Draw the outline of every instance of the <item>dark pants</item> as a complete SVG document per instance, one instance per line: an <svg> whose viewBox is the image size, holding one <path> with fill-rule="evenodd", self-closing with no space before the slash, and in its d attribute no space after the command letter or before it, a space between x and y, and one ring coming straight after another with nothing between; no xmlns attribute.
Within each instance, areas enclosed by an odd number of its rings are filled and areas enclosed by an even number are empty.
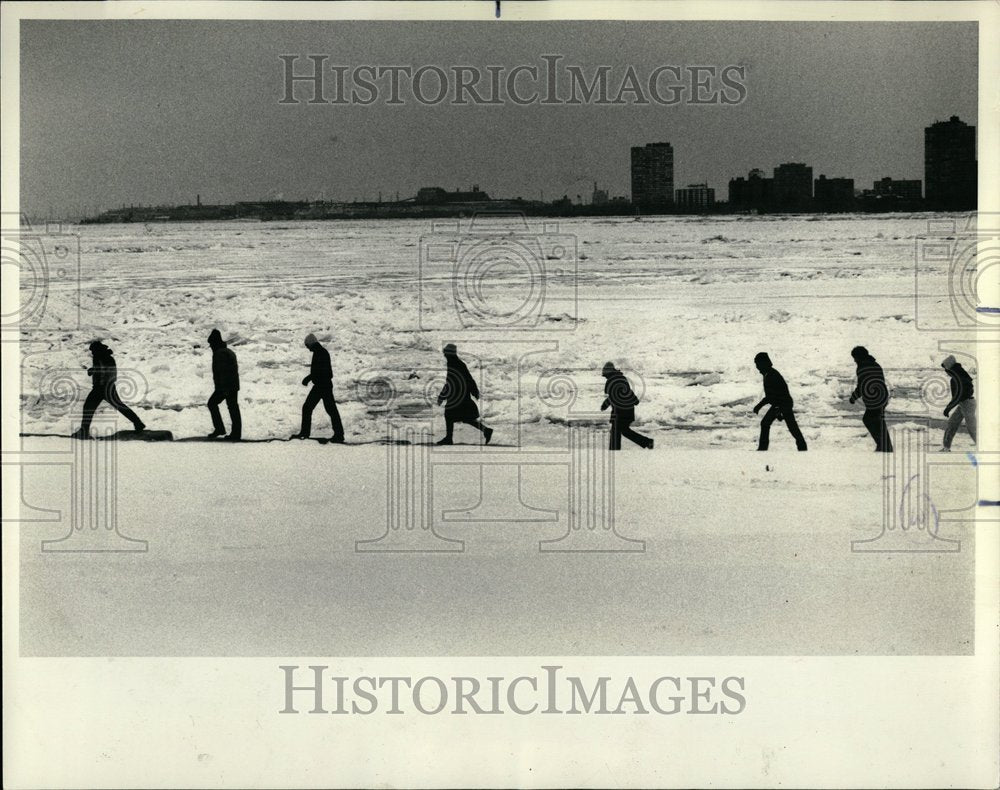
<svg viewBox="0 0 1000 790"><path fill-rule="evenodd" d="M761 421L758 450L767 451L769 444L769 435L772 424L780 415L784 420L786 426L794 439L799 450L807 450L806 442L797 424L793 409L786 407L780 407L772 406L765 414Z"/></svg>
<svg viewBox="0 0 1000 790"><path fill-rule="evenodd" d="M90 426L94 415L101 402L105 400L131 422L137 431L145 427L140 418L126 405L121 400L115 386L112 384L106 387L93 388L86 398L83 407L83 414L80 429L81 434L85 436L89 435Z"/></svg>
<svg viewBox="0 0 1000 790"><path fill-rule="evenodd" d="M893 448L884 417L884 408L866 408L863 417L863 423L875 441L877 452L893 452Z"/></svg>
<svg viewBox="0 0 1000 790"><path fill-rule="evenodd" d="M621 438L625 437L643 448L651 446L652 440L631 429L630 425L635 420L634 411L629 410L613 414L611 418L611 424L609 450L616 451L621 450Z"/></svg>
<svg viewBox="0 0 1000 790"><path fill-rule="evenodd" d="M311 421L312 413L318 403L322 400L325 409L331 420L335 438L344 438L344 430L331 386L325 387L314 385L308 394L302 408L302 419L300 435L309 437L311 430Z"/></svg>
<svg viewBox="0 0 1000 790"><path fill-rule="evenodd" d="M446 431L445 440L453 440L453 434L455 423L462 423L470 425L485 433L486 428L479 418L471 418L461 415L453 415L446 411L445 415Z"/></svg>
<svg viewBox="0 0 1000 790"><path fill-rule="evenodd" d="M227 405L232 427L230 433L230 438L235 439L241 438L242 426L241 415L238 400L238 390L215 390L211 396L207 404L211 415L214 431L219 434L225 434L225 427L220 414L219 404L225 401Z"/></svg>

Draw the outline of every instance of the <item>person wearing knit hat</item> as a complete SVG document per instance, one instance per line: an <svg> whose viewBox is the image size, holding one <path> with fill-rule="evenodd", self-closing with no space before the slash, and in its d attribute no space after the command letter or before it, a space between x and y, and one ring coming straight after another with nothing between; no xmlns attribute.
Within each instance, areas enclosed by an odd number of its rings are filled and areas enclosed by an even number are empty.
<svg viewBox="0 0 1000 790"><path fill-rule="evenodd" d="M438 445L452 445L455 423L465 423L477 428L484 436L485 444L489 444L494 431L481 421L479 409L473 398L480 399L480 391L466 364L458 357L456 344L448 343L442 349L446 362L446 376L445 383L437 399L437 405L445 404L445 412L446 436L437 442Z"/></svg>
<svg viewBox="0 0 1000 790"><path fill-rule="evenodd" d="M764 397L753 409L755 415L765 405L770 405L770 409L766 413L761 421L758 451L767 451L769 444L769 431L774 420L783 421L796 442L797 450L807 451L807 444L798 426L794 413L794 403L785 380L774 367L769 355L765 352L759 352L754 359L755 365L763 377Z"/></svg>
<svg viewBox="0 0 1000 790"><path fill-rule="evenodd" d="M943 436L942 452L949 452L954 438L963 420L973 442L977 442L976 402L974 396L974 385L972 377L956 359L953 355L949 355L940 363L950 378L951 399L943 412L948 419Z"/></svg>
<svg viewBox="0 0 1000 790"><path fill-rule="evenodd" d="M211 439L222 437L226 435L225 427L219 409L219 404L225 401L230 415L231 429L227 439L231 441L241 441L242 423L238 399L240 386L237 356L223 340L220 332L217 328L212 330L208 338L208 344L212 351L212 373L214 390L207 403L213 425L213 432L207 436Z"/></svg>
<svg viewBox="0 0 1000 790"><path fill-rule="evenodd" d="M292 436L293 440L310 438L312 412L321 400L331 421L334 433L330 441L334 443L343 443L345 439L344 429L334 396L332 382L332 366L329 352L319 342L314 333L309 333L303 342L312 353L310 372L302 381L303 386L313 384L302 407L302 418L300 432Z"/></svg>
<svg viewBox="0 0 1000 790"><path fill-rule="evenodd" d="M639 402L624 374L609 361L602 366L602 375L606 380L604 390L606 397L600 407L602 411L611 408L610 425L611 423L609 450L620 451L622 436L642 447L650 450L654 448L654 440L631 429L631 425L635 419L635 407Z"/></svg>
<svg viewBox="0 0 1000 790"><path fill-rule="evenodd" d="M92 379L92 389L85 399L80 427L72 434L73 438L90 439L90 428L95 412L102 402L106 401L131 422L136 432L143 432L146 426L138 416L121 399L116 389L117 375L117 366L111 349L99 340L94 340L88 347L92 355L93 365L87 372Z"/></svg>

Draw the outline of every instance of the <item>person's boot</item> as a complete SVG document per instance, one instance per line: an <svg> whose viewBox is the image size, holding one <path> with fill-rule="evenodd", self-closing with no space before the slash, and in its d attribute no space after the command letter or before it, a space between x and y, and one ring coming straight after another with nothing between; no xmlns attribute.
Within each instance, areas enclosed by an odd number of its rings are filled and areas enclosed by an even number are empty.
<svg viewBox="0 0 1000 790"><path fill-rule="evenodd" d="M452 445L453 441L451 437L446 436L436 442L436 445Z"/></svg>
<svg viewBox="0 0 1000 790"><path fill-rule="evenodd" d="M807 451L807 445L804 441L801 445L797 445L797 450L800 451Z"/></svg>
<svg viewBox="0 0 1000 790"><path fill-rule="evenodd" d="M485 442L483 442L487 445L490 443L494 430L488 427L484 427L484 431L483 431Z"/></svg>
<svg viewBox="0 0 1000 790"><path fill-rule="evenodd" d="M214 439L225 436L226 432L223 430L216 429L211 433L207 435L206 439Z"/></svg>
<svg viewBox="0 0 1000 790"><path fill-rule="evenodd" d="M140 421L140 422L134 424L134 431L137 433L141 433L145 431L146 425Z"/></svg>
<svg viewBox="0 0 1000 790"><path fill-rule="evenodd" d="M298 439L302 440L310 438L310 434L300 432L295 434L291 435L290 439L293 440Z"/></svg>
<svg viewBox="0 0 1000 790"><path fill-rule="evenodd" d="M654 439L650 438L645 446L645 449L650 450L654 449Z"/></svg>
<svg viewBox="0 0 1000 790"><path fill-rule="evenodd" d="M83 428L79 428L69 436L73 439L84 440L89 440L89 431L85 433Z"/></svg>
<svg viewBox="0 0 1000 790"><path fill-rule="evenodd" d="M329 441L334 444L345 444L345 438L343 434L335 434Z"/></svg>

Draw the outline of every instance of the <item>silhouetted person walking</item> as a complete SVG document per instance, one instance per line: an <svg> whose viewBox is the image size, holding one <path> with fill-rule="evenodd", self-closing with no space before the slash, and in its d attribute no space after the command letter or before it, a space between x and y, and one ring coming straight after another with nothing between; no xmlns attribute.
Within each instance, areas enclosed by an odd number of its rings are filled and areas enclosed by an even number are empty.
<svg viewBox="0 0 1000 790"><path fill-rule="evenodd" d="M132 423L135 431L142 432L145 428L144 422L127 406L123 403L116 389L117 369L112 350L100 341L93 341L89 347L94 362L87 372L92 378L92 388L85 400L80 428L73 434L73 438L89 439L91 422L96 411L102 401L106 401Z"/></svg>
<svg viewBox="0 0 1000 790"><path fill-rule="evenodd" d="M754 357L754 364L763 377L764 397L752 410L756 415L765 404L772 407L767 411L761 421L758 451L767 451L769 444L769 433L774 420L784 421L795 442L799 451L807 451L807 444L797 424L793 409L793 401L784 378L773 366L767 353L761 352Z"/></svg>
<svg viewBox="0 0 1000 790"><path fill-rule="evenodd" d="M471 425L481 431L485 440L485 444L489 444L494 431L482 423L478 407L473 398L480 399L480 393L477 385L465 363L458 357L456 345L448 343L443 349L446 365L446 381L437 399L437 405L445 404L446 436L437 442L438 445L453 445L453 432L455 423L463 423Z"/></svg>
<svg viewBox="0 0 1000 790"><path fill-rule="evenodd" d="M964 418L968 432L975 444L977 440L977 429L976 402L974 396L974 385L971 377L953 355L949 355L941 364L950 377L951 400L944 410L944 416L949 418L943 436L943 451L950 451L952 442ZM949 416L954 408L954 413Z"/></svg>
<svg viewBox="0 0 1000 790"><path fill-rule="evenodd" d="M302 419L300 432L291 438L308 439L311 432L311 421L312 413L318 403L322 400L325 409L330 418L334 433L331 442L344 443L344 430L338 408L333 394L331 362L329 352L320 344L315 336L310 333L305 339L305 345L312 353L310 372L301 382L304 387L312 382L312 388L308 394L302 408Z"/></svg>
<svg viewBox="0 0 1000 790"><path fill-rule="evenodd" d="M851 405L860 398L865 406L863 422L876 443L876 452L894 452L885 421L885 409L889 400L889 393L882 368L864 346L857 346L852 349L851 354L857 365L857 385L850 397Z"/></svg>
<svg viewBox="0 0 1000 790"><path fill-rule="evenodd" d="M238 402L238 394L240 387L237 357L224 341L218 329L213 329L209 335L208 342L213 353L212 368L214 390L207 403L214 429L209 438L224 437L226 433L219 409L219 403L226 402L231 422L231 429L228 439L232 441L240 441L242 430L241 414Z"/></svg>
<svg viewBox="0 0 1000 790"><path fill-rule="evenodd" d="M602 376L606 379L604 390L606 397L601 406L602 411L611 408L611 424L609 450L619 451L621 447L621 440L623 436L646 449L654 449L654 440L638 433L630 428L635 419L635 407L639 402L624 374L608 361L602 368Z"/></svg>

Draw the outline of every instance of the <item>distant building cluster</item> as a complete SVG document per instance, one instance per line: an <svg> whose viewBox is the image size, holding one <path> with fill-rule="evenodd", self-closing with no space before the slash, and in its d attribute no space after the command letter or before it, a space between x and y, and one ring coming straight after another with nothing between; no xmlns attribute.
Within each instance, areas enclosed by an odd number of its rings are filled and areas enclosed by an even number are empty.
<svg viewBox="0 0 1000 790"><path fill-rule="evenodd" d="M386 218L456 216L471 214L487 206L492 210L514 210L535 215L619 215L624 213L809 212L924 210L957 211L976 210L977 202L976 128L953 116L947 121L937 121L924 129L924 179L894 179L888 176L874 182L871 189L856 189L854 178L814 176L813 167L797 161L776 165L770 177L757 168L729 180L727 202L717 203L714 189L701 182L674 189L675 150L670 142L655 142L630 148L631 200L623 196L610 197L595 181L589 204L579 194L575 203L566 195L549 202L520 198L494 199L474 184L469 191L449 191L437 186L420 188L414 197L384 202L357 200L351 202L270 200L220 205L203 205L199 196L194 206L132 206L106 211L83 222L139 222L257 218L261 219Z"/></svg>

